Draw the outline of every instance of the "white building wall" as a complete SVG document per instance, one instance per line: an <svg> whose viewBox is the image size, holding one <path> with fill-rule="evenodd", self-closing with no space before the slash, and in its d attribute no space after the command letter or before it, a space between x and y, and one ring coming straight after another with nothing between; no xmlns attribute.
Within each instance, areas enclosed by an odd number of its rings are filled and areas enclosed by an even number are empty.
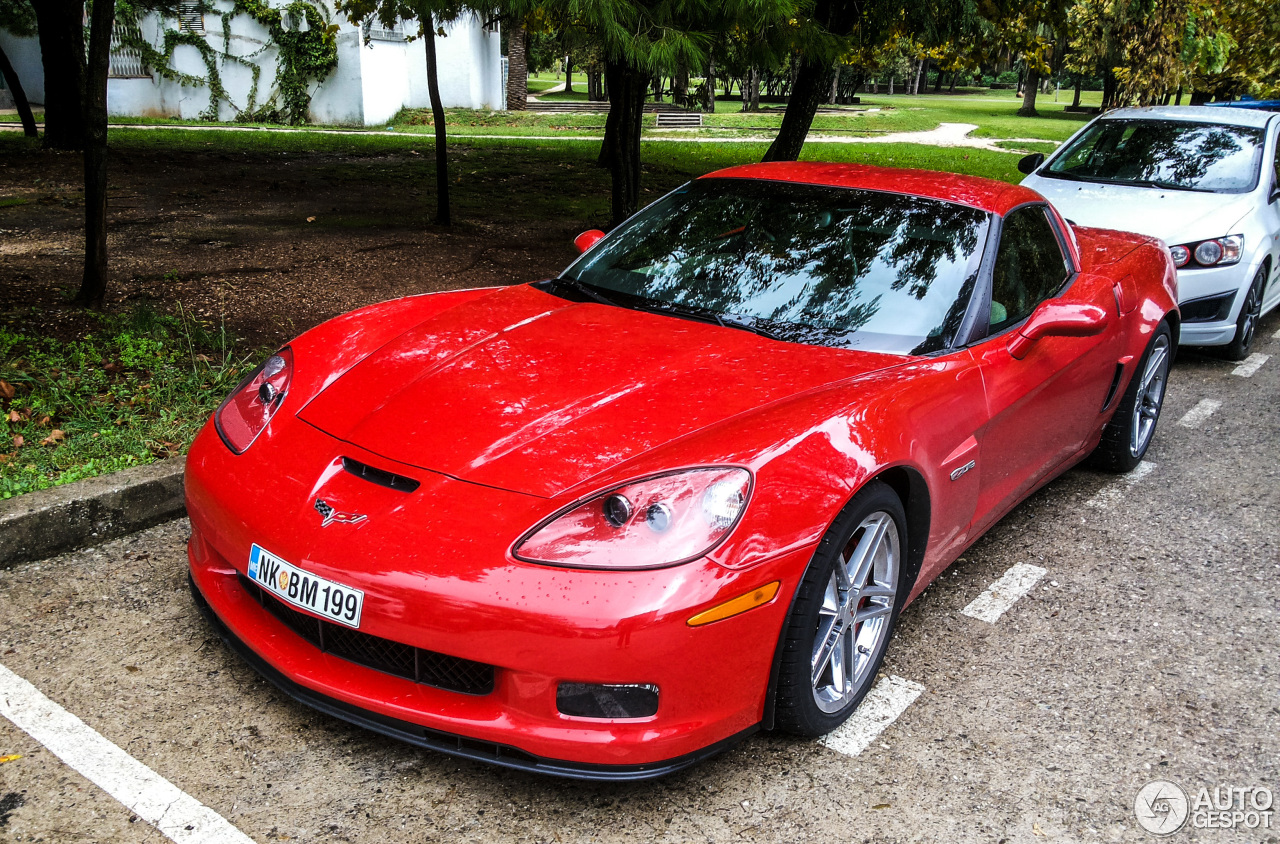
<svg viewBox="0 0 1280 844"><path fill-rule="evenodd" d="M0 29L0 45L13 66L29 102L35 104L42 104L44 100L44 88L43 69L39 44L36 38L20 38Z"/></svg>
<svg viewBox="0 0 1280 844"><path fill-rule="evenodd" d="M362 46L360 34L355 28L348 25L342 28L337 35L338 62L336 67L318 87L312 82L312 97L310 107L310 119L316 123L360 126L366 124L365 116L367 108L364 98L364 84L362 72Z"/></svg>
<svg viewBox="0 0 1280 844"><path fill-rule="evenodd" d="M321 84L312 84L310 118L315 123L374 126L384 123L404 107L427 108L430 104L424 48L421 41L372 41L365 46L361 31L331 9L332 20L339 25L337 66ZM469 15L446 27L447 37L437 37L437 64L442 100L446 107L504 109L499 32L486 30L478 15ZM254 76L249 66L231 59L218 59L219 72L230 101L219 103L218 120L234 120L240 112L260 107L278 94L275 84L278 49L267 45L270 31L245 15L232 16L230 38L224 37L221 15L205 14L205 36L219 53L226 43L232 56L250 56L259 70L256 102L250 100ZM172 117L197 120L208 111L211 93L207 85L187 86L152 74L151 78L110 78L108 84L108 113L115 117ZM36 39L18 39L0 32L0 38L32 102L43 102L43 73ZM196 78L205 79L209 73L199 50L189 45L177 45L171 63L174 70ZM143 37L160 49L163 30L176 24L153 14L139 22ZM231 0L217 0L217 8L231 10ZM417 32L416 22L405 22L405 32Z"/></svg>

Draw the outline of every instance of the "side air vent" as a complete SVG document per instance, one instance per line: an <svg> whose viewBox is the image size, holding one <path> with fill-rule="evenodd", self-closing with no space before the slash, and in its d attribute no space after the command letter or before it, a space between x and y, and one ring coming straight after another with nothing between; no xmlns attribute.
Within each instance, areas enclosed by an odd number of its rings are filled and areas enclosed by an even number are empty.
<svg viewBox="0 0 1280 844"><path fill-rule="evenodd" d="M1100 412L1106 411L1111 405L1115 397L1124 372L1124 364L1117 363L1112 382L1103 405Z"/></svg>
<svg viewBox="0 0 1280 844"><path fill-rule="evenodd" d="M367 465L347 457L342 457L342 463L345 471L372 483L402 492L409 493L414 491L420 486L420 482L412 478L396 474Z"/></svg>

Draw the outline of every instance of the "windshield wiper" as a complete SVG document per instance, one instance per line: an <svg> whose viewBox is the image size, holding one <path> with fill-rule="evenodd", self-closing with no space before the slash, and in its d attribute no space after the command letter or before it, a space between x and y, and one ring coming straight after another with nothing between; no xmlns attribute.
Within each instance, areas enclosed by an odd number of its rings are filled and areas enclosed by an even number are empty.
<svg viewBox="0 0 1280 844"><path fill-rule="evenodd" d="M718 315L717 320L721 326L748 331L772 340L783 341L782 337L775 332L760 325L758 321L741 319L726 315Z"/></svg>
<svg viewBox="0 0 1280 844"><path fill-rule="evenodd" d="M612 306L618 306L618 303L602 295L593 286L580 281L572 276L563 275L553 280L555 283L567 286L601 304Z"/></svg>
<svg viewBox="0 0 1280 844"><path fill-rule="evenodd" d="M1182 191L1205 192L1213 192L1207 189L1156 180L1115 180L1117 184L1129 185L1160 189L1165 189Z"/></svg>

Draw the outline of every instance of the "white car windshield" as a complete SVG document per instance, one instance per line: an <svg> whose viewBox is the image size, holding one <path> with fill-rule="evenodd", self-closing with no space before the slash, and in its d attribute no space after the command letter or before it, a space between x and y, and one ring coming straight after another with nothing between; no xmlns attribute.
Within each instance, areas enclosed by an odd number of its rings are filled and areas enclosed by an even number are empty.
<svg viewBox="0 0 1280 844"><path fill-rule="evenodd" d="M1264 135L1261 129L1217 124L1162 120L1114 120L1098 120L1076 138L1041 171L1041 176L1165 189L1235 193L1251 191L1257 184L1262 157Z"/></svg>

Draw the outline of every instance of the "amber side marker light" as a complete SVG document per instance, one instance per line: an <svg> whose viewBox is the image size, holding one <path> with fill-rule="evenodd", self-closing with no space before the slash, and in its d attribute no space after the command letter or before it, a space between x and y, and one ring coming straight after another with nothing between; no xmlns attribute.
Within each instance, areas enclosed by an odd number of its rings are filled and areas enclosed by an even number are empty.
<svg viewBox="0 0 1280 844"><path fill-rule="evenodd" d="M780 587L780 581L774 581L698 614L688 619L687 624L691 626L700 626L735 616L771 601L776 595Z"/></svg>

